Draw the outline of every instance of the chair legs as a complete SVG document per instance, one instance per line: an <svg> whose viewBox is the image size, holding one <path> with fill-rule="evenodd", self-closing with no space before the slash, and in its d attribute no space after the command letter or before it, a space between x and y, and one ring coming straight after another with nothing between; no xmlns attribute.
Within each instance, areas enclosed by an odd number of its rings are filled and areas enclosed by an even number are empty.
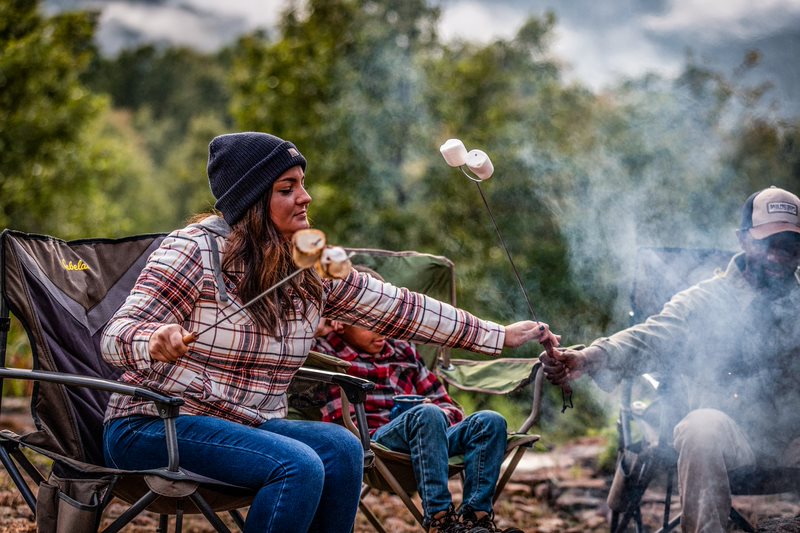
<svg viewBox="0 0 800 533"><path fill-rule="evenodd" d="M385 480L390 486L395 494L399 496L409 510L420 525L423 525L424 518L417 506L412 500L408 493L400 484L392 473L380 459L376 457L374 467L377 468Z"/></svg>
<svg viewBox="0 0 800 533"><path fill-rule="evenodd" d="M749 533L755 533L755 529L753 527L736 509L732 507L730 511L730 519L741 529Z"/></svg>
<svg viewBox="0 0 800 533"><path fill-rule="evenodd" d="M18 450L16 443L4 440L2 439L0 449L0 460L31 511L35 514L36 506L36 499L33 493L23 477L17 466L14 462L6 446L13 448L11 453ZM36 482L38 483L43 479L40 474ZM23 459L27 461L23 454Z"/></svg>
<svg viewBox="0 0 800 533"><path fill-rule="evenodd" d="M168 533L169 527L169 516L167 515L163 515L163 514L159 516L159 522L158 533Z"/></svg>
<svg viewBox="0 0 800 533"><path fill-rule="evenodd" d="M364 515L370 523L375 529L379 533L387 533L387 532L382 525L379 520L375 515L363 502L359 502L359 508Z"/></svg>
<svg viewBox="0 0 800 533"><path fill-rule="evenodd" d="M118 532L149 505L160 496L154 492L150 491L132 505L123 513L110 525L101 533L114 533Z"/></svg>
<svg viewBox="0 0 800 533"><path fill-rule="evenodd" d="M221 520L199 493L195 492L189 496L192 501L202 513L213 527L220 533L231 533L229 529Z"/></svg>
<svg viewBox="0 0 800 533"><path fill-rule="evenodd" d="M243 518L241 514L238 510L230 510L229 514L239 529L243 531L245 523Z"/></svg>

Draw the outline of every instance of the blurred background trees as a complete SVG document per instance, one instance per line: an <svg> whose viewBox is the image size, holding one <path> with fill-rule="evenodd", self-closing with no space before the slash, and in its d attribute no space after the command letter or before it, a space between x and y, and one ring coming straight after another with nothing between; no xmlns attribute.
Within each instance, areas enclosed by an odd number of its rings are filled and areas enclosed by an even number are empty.
<svg viewBox="0 0 800 533"><path fill-rule="evenodd" d="M758 63L758 51L748 54L737 72L719 72L688 57L683 75L674 81L651 76L625 81L601 94L565 80L548 47L558 22L552 15L528 20L513 38L483 45L440 41L435 30L439 12L422 0L306 0L306 9L286 11L274 33L254 32L215 54L152 45L126 50L115 57L102 57L92 44L96 16L85 11L46 18L30 0L0 1L0 226L72 239L170 230L213 205L205 172L208 141L219 133L241 130L268 131L295 142L307 158L312 220L334 244L416 250L449 256L457 264L460 306L503 323L530 317L475 185L444 163L437 149L450 136L489 153L496 175L481 185L522 276L537 313L571 344L584 342L627 325L627 298L637 246L650 245L736 248L733 231L741 203L751 191L773 184L800 191L800 150L798 122L762 105L769 86L742 86L740 75ZM579 427L600 411L579 388ZM537 355L537 346L516 350L518 356Z"/></svg>

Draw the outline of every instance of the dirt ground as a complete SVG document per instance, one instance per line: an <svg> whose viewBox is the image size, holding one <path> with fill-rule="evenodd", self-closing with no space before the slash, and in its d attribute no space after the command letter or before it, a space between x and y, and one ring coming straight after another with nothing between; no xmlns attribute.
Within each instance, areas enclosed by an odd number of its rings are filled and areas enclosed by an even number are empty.
<svg viewBox="0 0 800 533"><path fill-rule="evenodd" d="M529 533L596 533L609 531L610 513L605 500L612 476L598 471L597 457L607 445L601 438L587 438L574 441L549 451L528 451L495 507L496 521L500 527L515 526ZM738 510L754 524L759 524L759 530L785 533L800 532L800 510L800 501L788 495L737 497L735 503ZM4 469L0 468L0 533L34 533L36 529L32 514L16 490ZM390 532L407 533L422 531L398 497L383 493L369 493L364 500ZM663 489L657 483L644 497L643 518L647 531L656 531L659 527L663 506ZM157 526L157 516L146 513L122 531L129 533L154 532ZM195 516L186 516L183 525L186 532L211 532L211 528ZM105 523L109 523L126 508L115 499L107 509ZM356 533L371 533L375 531L360 511L355 528ZM454 480L450 486L456 502L460 500L460 484ZM22 417L17 420L2 420L7 424L25 426L28 422ZM672 509L673 516L681 511L675 497Z"/></svg>

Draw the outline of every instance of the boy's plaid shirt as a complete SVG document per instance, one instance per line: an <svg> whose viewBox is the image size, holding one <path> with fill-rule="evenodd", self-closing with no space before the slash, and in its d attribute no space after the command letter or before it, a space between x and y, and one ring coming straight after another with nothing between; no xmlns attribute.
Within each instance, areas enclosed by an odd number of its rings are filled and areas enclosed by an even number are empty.
<svg viewBox="0 0 800 533"><path fill-rule="evenodd" d="M390 421L389 415L394 403L392 396L402 394L413 394L424 395L444 411L451 425L464 419L464 413L451 398L438 378L428 370L413 345L399 340L387 339L382 351L376 355L356 351L339 335L334 332L323 338L316 339L313 349L320 352L336 356L351 363L348 374L370 380L376 384L375 389L367 394L365 405L368 426L371 433ZM323 421L336 422L342 418L342 405L339 387L331 387L326 398L329 400L321 409Z"/></svg>

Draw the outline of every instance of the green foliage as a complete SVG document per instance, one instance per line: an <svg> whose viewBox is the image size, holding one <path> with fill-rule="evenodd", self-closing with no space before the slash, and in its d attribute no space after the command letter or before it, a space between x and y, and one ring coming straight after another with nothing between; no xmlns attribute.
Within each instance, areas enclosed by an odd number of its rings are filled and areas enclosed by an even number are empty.
<svg viewBox="0 0 800 533"><path fill-rule="evenodd" d="M416 60L426 45L432 45L434 11L421 1L358 2L345 0L307 3L309 15L303 19L291 12L282 23L283 38L272 43L263 35L254 35L242 40L234 54L234 84L233 113L239 128L270 131L294 141L309 160L308 174L312 195L317 198L312 208L315 223L329 233L330 238L343 243L398 248L415 245L407 237L420 219L414 201L419 189L406 176L415 170L419 151L429 152L429 144L420 142L425 113L419 86L421 73Z"/></svg>
<svg viewBox="0 0 800 533"><path fill-rule="evenodd" d="M95 23L94 15L83 13L67 14L47 20L38 14L38 2L22 1L6 1L0 5L0 150L0 227L13 226L31 231L54 231L57 227L52 213L58 213L65 197L78 201L83 193L83 177L76 172L80 164L81 147L78 141L82 128L96 116L104 104L104 99L88 91L77 78L90 59L93 51L91 41Z"/></svg>
<svg viewBox="0 0 800 533"><path fill-rule="evenodd" d="M32 368L31 348L24 330L21 324L16 318L12 316L6 345L5 358L5 365L9 367L20 368ZM2 395L15 396L30 396L34 382L21 380L3 380L2 391Z"/></svg>
<svg viewBox="0 0 800 533"><path fill-rule="evenodd" d="M225 52L211 56L183 48L159 48L149 45L137 48L123 51L113 59L96 57L83 77L89 87L96 92L109 94L115 107L129 110L138 116L138 128L147 132L145 136L148 152L157 165L163 164L177 146L184 142L184 137L193 120L200 115L213 115L220 119L220 130L225 128L227 120L227 106L230 98L226 81L226 76L229 66Z"/></svg>
<svg viewBox="0 0 800 533"><path fill-rule="evenodd" d="M673 81L651 76L625 81L600 95L566 81L548 49L557 24L553 14L529 18L514 37L480 45L464 42L442 43L435 34L440 12L423 0L297 0L283 14L274 34L253 32L215 55L177 48L146 46L125 51L115 58L98 58L92 46L96 15L78 12L45 19L34 1L8 0L0 5L0 225L70 238L170 230L212 204L205 169L208 143L214 135L233 130L264 130L294 141L306 156L314 222L334 244L416 250L449 256L457 265L459 306L504 324L531 316L481 198L481 191L491 207L538 317L550 323L567 344L586 342L627 325L627 303L637 246L646 245L735 248L733 231L739 206L751 191L773 184L800 191L800 139L797 120L780 119L762 104L768 85L747 86L741 80L760 61L757 51L747 55L738 69L727 74L689 58L682 76ZM609 424L602 407L609 399L586 382L576 384L576 409L560 415L560 391L550 386L541 425L552 439ZM442 161L437 148L451 136L486 151L494 162L495 176L478 187ZM527 407L521 397L506 401L463 397L467 409L495 408L517 423ZM528 345L507 355L534 356L541 347Z"/></svg>

